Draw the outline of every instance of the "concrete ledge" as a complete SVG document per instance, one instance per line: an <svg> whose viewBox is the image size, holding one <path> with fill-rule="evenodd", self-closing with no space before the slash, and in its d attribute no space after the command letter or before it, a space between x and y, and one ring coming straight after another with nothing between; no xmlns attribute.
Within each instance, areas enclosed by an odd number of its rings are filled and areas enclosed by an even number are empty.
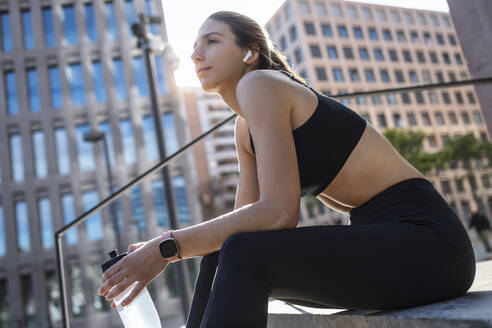
<svg viewBox="0 0 492 328"><path fill-rule="evenodd" d="M416 328L425 327L469 327L473 328L492 327L492 260L477 263L477 268L475 280L469 291L462 297L448 301L400 310L392 311L362 310L327 309L313 308L295 305L276 300L269 301L269 307L268 328L320 327L327 328L335 327L340 328L361 327L365 328L408 327Z"/></svg>

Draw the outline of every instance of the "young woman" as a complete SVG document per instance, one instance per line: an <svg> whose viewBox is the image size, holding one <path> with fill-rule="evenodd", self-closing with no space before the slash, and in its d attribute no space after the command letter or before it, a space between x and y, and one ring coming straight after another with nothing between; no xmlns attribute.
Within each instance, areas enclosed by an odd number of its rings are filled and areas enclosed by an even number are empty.
<svg viewBox="0 0 492 328"><path fill-rule="evenodd" d="M240 168L235 210L214 219L183 229L168 232L147 242L129 246L130 253L105 273L100 291L109 301L135 281L140 281L134 291L125 301L130 301L172 261L204 255L186 327L266 327L269 297L307 306L360 309L399 309L460 297L470 288L475 276L475 257L468 234L459 219L430 181L405 160L373 126L352 110L307 86L302 78L294 73L255 21L234 12L216 12L201 25L191 58L204 91L219 94L227 106L238 115L235 125L235 138ZM350 215L350 225L326 225L295 228L298 222L300 198L307 194L314 195L327 206Z"/></svg>

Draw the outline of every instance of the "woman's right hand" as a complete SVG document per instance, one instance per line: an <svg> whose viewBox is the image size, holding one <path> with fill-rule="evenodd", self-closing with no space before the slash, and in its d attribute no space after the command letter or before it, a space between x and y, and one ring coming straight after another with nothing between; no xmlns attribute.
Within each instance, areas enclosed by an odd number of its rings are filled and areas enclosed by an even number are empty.
<svg viewBox="0 0 492 328"><path fill-rule="evenodd" d="M139 243L131 244L128 246L128 253L130 253L136 250L146 244L146 242L137 242Z"/></svg>

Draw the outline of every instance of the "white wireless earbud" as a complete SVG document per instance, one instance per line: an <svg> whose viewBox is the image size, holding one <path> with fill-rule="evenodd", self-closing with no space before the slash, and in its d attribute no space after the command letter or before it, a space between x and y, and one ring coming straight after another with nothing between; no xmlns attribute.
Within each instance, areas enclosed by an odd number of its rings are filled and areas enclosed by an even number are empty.
<svg viewBox="0 0 492 328"><path fill-rule="evenodd" d="M246 62L252 54L251 50L248 50L247 54L246 55L243 60L243 62Z"/></svg>

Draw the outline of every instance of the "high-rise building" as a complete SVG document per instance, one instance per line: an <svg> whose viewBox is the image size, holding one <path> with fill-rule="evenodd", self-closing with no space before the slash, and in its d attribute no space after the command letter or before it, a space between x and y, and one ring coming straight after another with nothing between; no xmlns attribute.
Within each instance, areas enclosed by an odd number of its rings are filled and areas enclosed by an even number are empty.
<svg viewBox="0 0 492 328"><path fill-rule="evenodd" d="M325 0L287 0L265 25L275 45L287 56L289 62L313 87L327 95L331 95L431 83L457 81L469 78L467 66L449 13L369 4L349 1ZM361 97L339 100L358 113L383 133L387 128L398 128L423 131L427 135L424 145L425 151L436 152L451 138L472 132L478 140L489 140L479 104L476 99L474 87L470 85L461 87L436 89L422 91ZM490 186L490 170L484 168L484 163L480 160L462 164L453 169L427 176L466 224L469 217L473 189L489 217L492 213L492 190ZM469 167L473 168L473 178L469 181L466 177Z"/></svg>
<svg viewBox="0 0 492 328"><path fill-rule="evenodd" d="M0 179L0 327L61 327L61 314L53 233L105 198L109 193L102 144L84 141L84 134L90 131L104 132L109 148L109 156L114 188L121 187L157 163L159 156L143 55L130 28L140 13L162 17L163 23L149 27L152 33L167 41L161 0L88 1L25 1L7 0L0 4ZM70 319L74 327L121 327L120 319L105 300L96 294L101 281L101 265L108 258L107 253L116 246L109 207L92 215L85 223L69 231L64 238L64 248ZM170 229L163 184L159 173L133 188L115 202L123 249L130 243L148 239ZM159 103L159 118L162 122L168 155L174 153L183 143L183 120L179 111L178 98L170 61L165 52L154 55ZM178 218L181 226L191 225L202 216L192 193L193 163L186 154L171 164L169 168L175 195ZM171 264L151 285L150 289L162 317L180 315L181 307ZM195 271L195 260L187 260L193 276Z"/></svg>

